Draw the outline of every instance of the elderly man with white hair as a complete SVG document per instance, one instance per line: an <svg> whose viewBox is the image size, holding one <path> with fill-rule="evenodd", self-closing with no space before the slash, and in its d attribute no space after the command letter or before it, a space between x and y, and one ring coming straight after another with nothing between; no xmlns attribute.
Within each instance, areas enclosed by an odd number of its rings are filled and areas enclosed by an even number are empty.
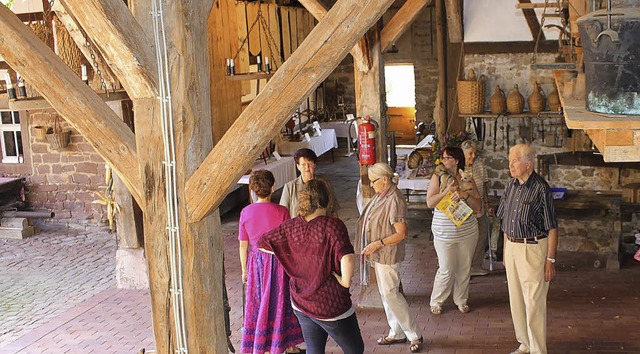
<svg viewBox="0 0 640 354"><path fill-rule="evenodd" d="M529 145L519 144L511 148L509 154L509 170L513 179L508 182L496 215L501 219L501 228L505 235L504 248L504 263L506 271L512 317L517 341L521 344L512 354L546 354L546 322L547 296L549 284L556 272L555 267L558 238L557 225L557 218L551 193L548 183L534 171L535 152Z"/></svg>

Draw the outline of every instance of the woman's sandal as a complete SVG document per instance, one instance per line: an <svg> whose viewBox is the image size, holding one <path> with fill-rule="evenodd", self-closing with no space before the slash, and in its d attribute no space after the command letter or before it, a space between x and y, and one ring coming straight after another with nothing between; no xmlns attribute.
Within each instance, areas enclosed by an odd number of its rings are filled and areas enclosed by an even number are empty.
<svg viewBox="0 0 640 354"><path fill-rule="evenodd" d="M440 305L430 306L431 313L434 315L441 315L442 313L442 307Z"/></svg>
<svg viewBox="0 0 640 354"><path fill-rule="evenodd" d="M380 345L389 345L402 343L406 343L407 339L405 338L399 339L395 339L386 337L382 337L377 340L377 344Z"/></svg>
<svg viewBox="0 0 640 354"><path fill-rule="evenodd" d="M458 306L460 312L464 314L470 312L470 308L467 304L463 304Z"/></svg>
<svg viewBox="0 0 640 354"><path fill-rule="evenodd" d="M421 351L422 350L423 342L423 338L422 335L419 339L412 341L411 340L410 351L413 353L417 353Z"/></svg>

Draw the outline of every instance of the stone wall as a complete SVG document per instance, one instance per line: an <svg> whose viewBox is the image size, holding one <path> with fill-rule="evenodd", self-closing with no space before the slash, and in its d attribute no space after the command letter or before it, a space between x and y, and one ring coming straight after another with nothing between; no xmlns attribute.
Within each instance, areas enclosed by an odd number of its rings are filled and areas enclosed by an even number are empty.
<svg viewBox="0 0 640 354"><path fill-rule="evenodd" d="M503 190L506 182L510 179L508 168L508 149L503 128L509 127L510 146L523 140L519 139L520 127L527 133L532 127L534 140L529 144L534 147L539 155L578 151L592 151L591 141L582 130L568 130L562 118L548 118L540 119L534 116L527 118L501 118L497 120L498 127L496 136L493 135L493 125L497 123L495 118L483 120L488 131L485 135L484 148L479 155L487 165L491 188L497 192ZM474 69L478 75L485 75L487 79L486 109L489 110L489 99L496 85L500 85L508 96L510 88L517 84L525 100L531 93L536 81L541 83L543 91L548 95L553 89L553 78L551 70L531 70L530 65L531 54L497 54L495 55L466 55L465 60L465 72L469 69ZM548 173L544 176L552 187L562 187L574 190L620 191L624 185L640 180L640 170L609 167L574 166L550 164ZM581 218L577 214L560 218L559 230L561 238L559 246L560 250L571 250L592 251L605 253L610 251L612 230L611 220L604 217ZM633 215L633 219L622 224L623 234L630 234L638 228L637 217ZM552 62L556 54L538 54L537 62ZM544 142L541 130L545 130ZM496 148L494 152L494 139Z"/></svg>
<svg viewBox="0 0 640 354"><path fill-rule="evenodd" d="M44 220L71 226L86 226L106 223L106 207L92 202L99 199L95 194L96 191L104 191L105 175L104 160L84 138L61 118L58 118L61 129L71 131L70 144L65 148L59 151L52 148L48 142L36 141L34 134L30 134L30 149L32 168L32 173L27 176L27 189L26 198L28 203L35 209L46 209L55 212L55 218L51 220ZM36 126L53 126L56 118L56 111L33 113L29 115L29 130Z"/></svg>
<svg viewBox="0 0 640 354"><path fill-rule="evenodd" d="M488 130L485 134L484 149L481 155L489 169L492 189L503 189L505 181L509 180L508 163L508 147L520 142L526 142L533 123L533 140L530 145L534 147L539 155L576 151L592 151L591 141L582 130L571 130L567 129L563 118L538 118L534 116L527 118L501 118L497 120L498 127L496 137L493 136L493 126L496 122L495 118L482 120ZM489 100L497 84L508 94L510 88L517 84L520 92L526 100L531 93L535 82L539 82L547 96L553 89L553 78L551 70L531 70L530 65L531 54L498 54L494 55L465 55L465 70L474 69L478 75L485 75L487 80L486 110L489 111ZM551 165L548 177L551 186L582 190L621 190L621 186L635 181L640 180L640 171L636 170L603 167L563 166ZM539 54L537 58L538 62L552 62L555 54ZM509 129L509 146L505 141L507 125ZM520 127L526 134L525 140L520 138ZM529 108L525 101L525 112ZM497 150L493 151L494 141ZM542 130L546 131L543 138Z"/></svg>
<svg viewBox="0 0 640 354"><path fill-rule="evenodd" d="M428 122L432 120L434 104L436 93L438 74L435 44L435 34L432 35L432 28L435 24L434 7L428 7L423 9L408 31L403 34L396 43L397 53L384 53L385 64L414 64L416 92L416 120ZM349 54L324 82L325 98L326 107L330 110L335 110L337 106L337 96L343 97L347 113L355 114L355 89L353 59ZM389 15L385 15L385 21L391 18L392 10ZM338 115L336 119L342 119Z"/></svg>

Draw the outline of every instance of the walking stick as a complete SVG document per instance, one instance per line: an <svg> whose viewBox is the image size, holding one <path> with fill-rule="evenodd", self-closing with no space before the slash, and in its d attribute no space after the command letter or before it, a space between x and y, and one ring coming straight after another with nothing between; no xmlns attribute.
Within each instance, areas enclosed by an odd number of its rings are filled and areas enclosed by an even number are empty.
<svg viewBox="0 0 640 354"><path fill-rule="evenodd" d="M245 295L246 287L245 289L245 284L243 281L242 286L242 316L243 322L244 324L245 309L246 293Z"/></svg>
<svg viewBox="0 0 640 354"><path fill-rule="evenodd" d="M491 232L492 234L492 225L493 224L488 221L492 218L488 215L487 214L488 220L487 225L488 233L487 231L489 246L489 271L493 271L492 243ZM492 221L495 222L495 220Z"/></svg>

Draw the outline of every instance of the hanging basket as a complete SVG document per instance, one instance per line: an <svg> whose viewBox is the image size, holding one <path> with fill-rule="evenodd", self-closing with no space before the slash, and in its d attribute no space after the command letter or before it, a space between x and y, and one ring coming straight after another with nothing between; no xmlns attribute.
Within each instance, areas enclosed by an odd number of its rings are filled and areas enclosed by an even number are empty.
<svg viewBox="0 0 640 354"><path fill-rule="evenodd" d="M476 79L473 70L469 70L468 79L467 81L459 80L457 82L457 89L459 108L459 112L462 114L474 114L483 113L485 108L485 98L486 84L484 75L483 75Z"/></svg>
<svg viewBox="0 0 640 354"><path fill-rule="evenodd" d="M36 141L40 142L44 142L47 141L46 135L47 133L47 127L41 126L34 126L33 129L33 133Z"/></svg>
<svg viewBox="0 0 640 354"><path fill-rule="evenodd" d="M46 134L46 138L49 143L51 148L57 150L63 149L67 147L70 141L71 131L65 131L63 132L57 132Z"/></svg>
<svg viewBox="0 0 640 354"><path fill-rule="evenodd" d="M71 130L63 131L60 122L60 117L56 115L54 122L54 126L51 130L46 133L46 138L49 143L51 148L57 150L63 149L67 147L70 141Z"/></svg>

